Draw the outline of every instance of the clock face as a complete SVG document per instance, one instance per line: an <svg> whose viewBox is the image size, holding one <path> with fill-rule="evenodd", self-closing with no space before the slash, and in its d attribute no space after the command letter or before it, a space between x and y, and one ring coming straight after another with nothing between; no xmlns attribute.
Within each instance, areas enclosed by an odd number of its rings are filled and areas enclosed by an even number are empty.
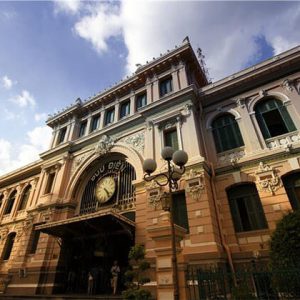
<svg viewBox="0 0 300 300"><path fill-rule="evenodd" d="M115 192L116 188L116 184L115 179L111 176L107 176L103 177L97 182L95 190L95 194L96 198L100 203L104 203L111 199Z"/></svg>

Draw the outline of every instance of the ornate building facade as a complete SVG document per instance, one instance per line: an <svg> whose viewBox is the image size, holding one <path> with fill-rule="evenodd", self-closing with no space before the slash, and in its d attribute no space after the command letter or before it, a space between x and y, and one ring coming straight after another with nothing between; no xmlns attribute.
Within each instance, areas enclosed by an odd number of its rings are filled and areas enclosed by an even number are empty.
<svg viewBox="0 0 300 300"><path fill-rule="evenodd" d="M134 74L110 88L84 101L78 100L47 120L47 125L54 129L50 149L41 154L39 161L0 177L0 274L1 292L8 294L25 294L86 293L88 272L95 274L97 281L94 293L107 294L108 271L113 260L118 259L122 273L128 263L127 258L130 247L135 244L144 244L146 256L151 264L150 281L147 286L156 298L162 300L173 299L170 224L162 210L160 201L164 188L143 179L143 160L154 157L158 165L158 172L164 172L167 168L159 153L166 146L185 150L189 157L185 173L178 182L178 191L173 193L174 215L176 225L178 272L180 299L188 299L188 286L198 283L188 281L185 274L188 267L194 265L229 266L234 269L258 256L265 261L268 257L268 240L277 223L287 211L300 208L300 46L214 83L209 83L187 39L183 44L138 68Z"/></svg>

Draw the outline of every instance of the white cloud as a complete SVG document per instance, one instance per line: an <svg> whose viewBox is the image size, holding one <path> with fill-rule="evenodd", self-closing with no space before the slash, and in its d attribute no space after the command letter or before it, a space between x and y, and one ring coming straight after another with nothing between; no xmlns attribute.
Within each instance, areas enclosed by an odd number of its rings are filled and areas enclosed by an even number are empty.
<svg viewBox="0 0 300 300"><path fill-rule="evenodd" d="M123 0L118 8L115 4L98 3L88 10L83 10L77 22L74 26L76 34L89 41L99 54L108 49L110 39L122 34L126 46L128 50L127 63L127 72L130 73L136 70L135 64L145 62L180 43L185 36L189 36L194 48L201 47L206 57L206 63L212 77L216 80L242 69L249 61L259 57L261 50L255 39L262 35L272 48L276 54L300 43L300 38L298 31L300 24L300 3L294 2L236 2L166 1L145 1Z"/></svg>
<svg viewBox="0 0 300 300"><path fill-rule="evenodd" d="M36 102L34 98L27 90L23 90L20 95L18 95L10 99L11 102L15 103L20 107L25 107L30 106L34 107L36 104Z"/></svg>
<svg viewBox="0 0 300 300"><path fill-rule="evenodd" d="M5 89L10 90L13 85L14 84L12 80L6 75L1 78L2 85Z"/></svg>
<svg viewBox="0 0 300 300"><path fill-rule="evenodd" d="M55 13L63 12L66 13L75 14L80 10L82 2L79 0L54 0L55 9Z"/></svg>
<svg viewBox="0 0 300 300"><path fill-rule="evenodd" d="M105 3L97 4L96 9L89 15L83 17L80 21L76 23L74 29L76 34L92 43L93 46L97 52L101 53L107 50L107 42L109 38L115 37L121 34L122 24L121 19L119 13L119 6Z"/></svg>
<svg viewBox="0 0 300 300"><path fill-rule="evenodd" d="M47 119L47 114L45 113L36 113L34 116L35 121L40 122L38 121L43 121Z"/></svg>
<svg viewBox="0 0 300 300"><path fill-rule="evenodd" d="M12 143L4 139L0 139L0 174L2 175L15 169L21 167L34 161L39 159L39 154L49 148L51 137L51 128L44 126L42 127L37 127L27 133L27 142L24 144L18 145L17 142Z"/></svg>

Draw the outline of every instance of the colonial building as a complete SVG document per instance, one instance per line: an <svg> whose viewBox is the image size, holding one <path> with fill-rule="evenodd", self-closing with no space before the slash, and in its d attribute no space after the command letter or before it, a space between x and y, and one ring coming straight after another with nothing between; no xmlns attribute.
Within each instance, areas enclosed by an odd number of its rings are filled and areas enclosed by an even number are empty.
<svg viewBox="0 0 300 300"><path fill-rule="evenodd" d="M162 211L160 198L165 188L144 180L143 161L147 158L154 158L158 164L157 173L166 171L166 164L160 154L163 147L168 146L186 151L189 157L185 173L178 182L178 190L172 194L175 227L180 299L189 299L189 287L198 283L187 280L185 271L191 266L228 266L233 270L259 256L262 261L268 258L268 240L277 223L286 212L300 207L300 46L249 68L210 84L187 39L183 44L138 68L133 75L85 101L79 99L46 121L54 131L49 150L41 154L39 161L0 177L0 257L1 291L6 294L50 294L61 293L86 294L88 272L94 273L96 284L93 292L100 294L109 293L109 271L113 260L118 259L121 269L121 277L128 263L127 257L130 247L135 244L144 244L146 256L151 264L149 288L155 298L162 300L173 299L174 287L172 274L170 226L168 215ZM120 279L119 290L124 285Z"/></svg>

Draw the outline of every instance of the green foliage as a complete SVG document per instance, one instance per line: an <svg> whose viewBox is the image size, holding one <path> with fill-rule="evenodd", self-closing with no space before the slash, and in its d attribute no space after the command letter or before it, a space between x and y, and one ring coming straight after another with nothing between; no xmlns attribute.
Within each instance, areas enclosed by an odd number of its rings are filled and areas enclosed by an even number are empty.
<svg viewBox="0 0 300 300"><path fill-rule="evenodd" d="M300 290L300 279L299 281L300 266L300 210L298 210L285 215L277 225L276 229L271 237L270 244L270 266L273 274L272 281L273 286L283 293L298 293Z"/></svg>
<svg viewBox="0 0 300 300"><path fill-rule="evenodd" d="M145 276L145 272L150 268L150 264L145 260L145 248L141 245L136 245L131 248L128 256L130 261L130 268L125 274L127 290L123 292L124 299L133 300L148 300L152 299L150 291L143 289L142 287L145 283L150 282L149 278Z"/></svg>
<svg viewBox="0 0 300 300"><path fill-rule="evenodd" d="M270 246L270 261L272 269L274 270L290 268L300 268L300 210L285 215L282 219L277 225L276 229L273 233L271 237Z"/></svg>

